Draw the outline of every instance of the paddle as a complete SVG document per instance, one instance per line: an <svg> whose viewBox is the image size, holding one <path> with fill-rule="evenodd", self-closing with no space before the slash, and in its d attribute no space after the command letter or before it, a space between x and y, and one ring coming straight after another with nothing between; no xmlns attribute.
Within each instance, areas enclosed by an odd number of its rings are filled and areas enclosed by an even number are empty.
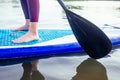
<svg viewBox="0 0 120 80"><path fill-rule="evenodd" d="M78 15L67 9L61 0L57 0L64 10L65 12L69 23L75 36L78 41L78 42L89 56L96 59L104 57L106 55L111 51L112 47L111 41L109 39L97 26L84 18Z"/></svg>
<svg viewBox="0 0 120 80"><path fill-rule="evenodd" d="M108 26L112 27L116 29L120 29L120 27L115 26L107 24L104 24L104 26Z"/></svg>

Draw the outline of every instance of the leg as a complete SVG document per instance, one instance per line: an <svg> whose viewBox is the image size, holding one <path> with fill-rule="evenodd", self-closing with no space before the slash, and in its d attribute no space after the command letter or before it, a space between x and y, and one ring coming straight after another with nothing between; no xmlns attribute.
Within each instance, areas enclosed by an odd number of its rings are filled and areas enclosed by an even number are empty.
<svg viewBox="0 0 120 80"><path fill-rule="evenodd" d="M28 28L30 25L29 13L28 9L27 0L20 0L22 8L26 21L25 25L22 26L16 29L17 30L28 30Z"/></svg>
<svg viewBox="0 0 120 80"><path fill-rule="evenodd" d="M30 24L28 33L27 33L21 37L15 40L12 41L15 43L19 43L28 42L34 40L38 40L39 38L37 29L39 16L39 0L27 0L28 8L29 12Z"/></svg>

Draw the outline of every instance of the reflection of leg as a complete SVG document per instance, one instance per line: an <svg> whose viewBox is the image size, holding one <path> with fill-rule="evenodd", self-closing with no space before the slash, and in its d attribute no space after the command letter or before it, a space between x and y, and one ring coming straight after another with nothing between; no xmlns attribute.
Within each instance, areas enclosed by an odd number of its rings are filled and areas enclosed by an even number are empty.
<svg viewBox="0 0 120 80"><path fill-rule="evenodd" d="M38 71L33 71L32 74L32 78L30 79L35 80L45 80L44 76Z"/></svg>
<svg viewBox="0 0 120 80"><path fill-rule="evenodd" d="M29 42L30 41L39 39L37 28L38 24L39 12L39 0L27 0L28 7L29 13L30 17L29 15L30 19L30 24L28 33L27 33L21 37L15 40L13 40L14 43L18 43Z"/></svg>
<svg viewBox="0 0 120 80"><path fill-rule="evenodd" d="M28 30L29 24L30 24L29 15L28 7L27 0L20 0L23 12L24 12L24 14L26 21L25 25L22 26L16 29L17 30Z"/></svg>
<svg viewBox="0 0 120 80"><path fill-rule="evenodd" d="M23 74L22 78L19 80L31 80L32 67L31 63L23 63L22 66L24 71Z"/></svg>
<svg viewBox="0 0 120 80"><path fill-rule="evenodd" d="M32 71L37 71L38 69L38 65L39 61L37 60L31 62L32 66Z"/></svg>
<svg viewBox="0 0 120 80"><path fill-rule="evenodd" d="M23 74L22 78L19 80L45 80L44 76L39 72L38 67L38 62L40 61L37 60L35 61L34 61L30 63L31 62L25 63L23 63L22 66L24 71Z"/></svg>
<svg viewBox="0 0 120 80"><path fill-rule="evenodd" d="M33 69L32 74L31 78L32 76L32 80L45 80L44 76L39 72L37 66L38 66L38 62L40 61L37 60L30 63L32 63L32 71Z"/></svg>

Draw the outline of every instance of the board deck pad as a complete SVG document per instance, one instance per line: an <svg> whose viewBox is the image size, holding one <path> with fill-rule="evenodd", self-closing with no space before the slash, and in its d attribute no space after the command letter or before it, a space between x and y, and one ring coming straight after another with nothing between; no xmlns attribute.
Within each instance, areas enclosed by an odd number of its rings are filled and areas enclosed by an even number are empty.
<svg viewBox="0 0 120 80"><path fill-rule="evenodd" d="M46 29L42 29L38 30L39 34L40 40L36 40L29 42L17 44L12 42L12 40L13 40L20 37L20 36L24 35L27 31L16 31L8 29L0 29L0 46L15 46L26 45L30 45L39 43L50 40L62 37L64 36L73 34L71 30L53 30L55 29L51 30L53 29L50 30Z"/></svg>

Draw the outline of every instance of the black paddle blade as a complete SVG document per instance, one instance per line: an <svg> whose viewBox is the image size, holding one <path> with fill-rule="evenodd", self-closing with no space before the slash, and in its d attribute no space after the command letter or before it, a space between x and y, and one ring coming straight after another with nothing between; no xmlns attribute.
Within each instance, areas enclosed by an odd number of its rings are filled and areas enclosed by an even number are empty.
<svg viewBox="0 0 120 80"><path fill-rule="evenodd" d="M66 14L69 22L71 26L73 32L80 45L81 45L87 54L91 57L96 59L104 57L106 55L111 51L112 47L111 41L109 39L105 34L104 32L100 30L97 26L85 19L68 10L67 12L66 10Z"/></svg>
<svg viewBox="0 0 120 80"><path fill-rule="evenodd" d="M91 57L96 59L101 58L105 56L111 51L112 47L111 41L109 39L105 34L104 32L100 30L97 26L92 23L84 18L76 14L71 11L68 10L61 1L62 0L58 0L58 1L65 11L70 25L75 36L78 41L78 42L83 48L87 54Z"/></svg>

